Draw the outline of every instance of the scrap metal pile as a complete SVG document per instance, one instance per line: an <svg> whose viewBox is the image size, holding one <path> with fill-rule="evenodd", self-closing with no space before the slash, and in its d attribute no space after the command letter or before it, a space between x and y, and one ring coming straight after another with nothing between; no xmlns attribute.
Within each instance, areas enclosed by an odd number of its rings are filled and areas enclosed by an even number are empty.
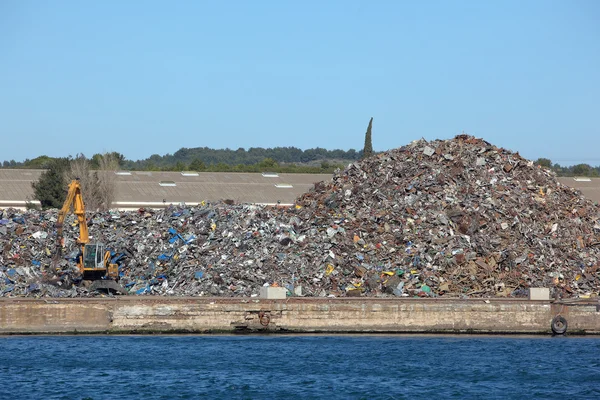
<svg viewBox="0 0 600 400"><path fill-rule="evenodd" d="M248 205L208 204L197 207L173 206L166 209L88 214L92 240L104 242L113 252L114 260L120 264L120 283L132 294L184 296L256 296L263 285L286 286L289 295L318 296L525 297L530 287L550 287L552 295L566 298L597 296L600 284L600 207L557 181L555 175L514 153L463 134L451 140L418 141L355 163L335 174L331 182L316 183L314 189L297 199L295 208L283 208ZM77 255L75 218L71 215L65 228L65 257L54 263L56 210L20 212L8 209L0 213L0 296L61 297L98 296L79 276L74 260Z"/></svg>

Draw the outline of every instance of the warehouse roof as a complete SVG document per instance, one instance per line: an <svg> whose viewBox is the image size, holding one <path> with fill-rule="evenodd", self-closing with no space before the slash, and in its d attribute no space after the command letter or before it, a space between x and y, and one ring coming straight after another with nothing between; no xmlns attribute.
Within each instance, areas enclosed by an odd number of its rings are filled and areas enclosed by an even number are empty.
<svg viewBox="0 0 600 400"><path fill-rule="evenodd" d="M331 174L293 174L259 173L203 172L198 173L186 172L124 171L115 172L116 190L116 198L113 205L118 208L136 208L146 206L160 207L164 204L185 202L191 204L208 201L232 200L237 203L292 204L297 197L306 192L317 182L331 179ZM33 190L31 184L39 178L43 170L8 169L0 169L0 207L17 206L23 207L26 201L33 199Z"/></svg>
<svg viewBox="0 0 600 400"><path fill-rule="evenodd" d="M31 184L37 180L43 171L43 170L9 169L0 169L0 207L15 207L13 206L24 207L26 200L33 200L33 190Z"/></svg>
<svg viewBox="0 0 600 400"><path fill-rule="evenodd" d="M316 182L330 180L332 176L328 174L281 174L268 172L260 173L204 172L197 173L191 172L120 171L114 174L117 185L116 198L114 206L119 208L160 207L166 204L184 202L190 204L206 201L232 200L237 203L292 204L297 197L308 191ZM26 201L33 199L33 191L31 183L37 181L44 170L10 169L0 169L0 207L23 207ZM600 178L583 178L561 177L557 179L562 183L579 190L592 201L600 202Z"/></svg>
<svg viewBox="0 0 600 400"><path fill-rule="evenodd" d="M590 178L568 177L561 177L557 179L562 183L566 185L574 188L581 191L585 197L593 201L600 203L600 178Z"/></svg>

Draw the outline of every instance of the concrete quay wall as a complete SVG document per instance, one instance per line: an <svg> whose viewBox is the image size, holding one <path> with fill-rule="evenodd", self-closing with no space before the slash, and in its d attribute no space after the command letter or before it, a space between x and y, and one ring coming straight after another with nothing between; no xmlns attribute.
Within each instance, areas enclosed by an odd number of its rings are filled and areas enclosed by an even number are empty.
<svg viewBox="0 0 600 400"><path fill-rule="evenodd" d="M568 325L567 334L600 334L600 305L597 300L573 302L532 301L516 299L471 299L467 300L447 299L390 299L368 298L347 299L327 298L290 298L283 300L270 300L251 298L191 298L135 297L76 299L32 299L20 298L0 299L0 334L24 334L121 333L189 333L264 332L281 333L421 333L552 334L551 322L558 314L567 320Z"/></svg>

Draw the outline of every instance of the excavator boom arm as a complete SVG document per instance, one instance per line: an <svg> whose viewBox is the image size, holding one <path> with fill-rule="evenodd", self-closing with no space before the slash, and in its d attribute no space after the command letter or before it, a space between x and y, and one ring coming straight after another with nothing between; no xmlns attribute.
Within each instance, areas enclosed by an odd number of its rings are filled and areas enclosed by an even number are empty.
<svg viewBox="0 0 600 400"><path fill-rule="evenodd" d="M80 236L77 241L81 250L77 260L77 265L84 279L91 279L96 280L96 289L101 289L112 290L126 295L127 291L115 282L119 277L118 265L111 263L111 252L105 249L103 243L88 243L90 241L87 222L85 214L85 208L81 190L81 186L77 178L70 183L66 199L61 209L58 214L58 218L56 224L58 238L57 243L58 250L56 255L60 255L62 251L62 242L63 226L65 218L68 212L73 208L73 213L77 216Z"/></svg>
<svg viewBox="0 0 600 400"><path fill-rule="evenodd" d="M85 208L81 191L81 187L78 180L73 180L69 185L69 189L64 203L58 214L58 218L56 224L58 240L57 242L57 246L62 247L62 242L63 226L65 218L70 209L73 208L73 212L77 216L80 234L78 239L78 243L85 244L89 242L89 236L87 223L85 215Z"/></svg>

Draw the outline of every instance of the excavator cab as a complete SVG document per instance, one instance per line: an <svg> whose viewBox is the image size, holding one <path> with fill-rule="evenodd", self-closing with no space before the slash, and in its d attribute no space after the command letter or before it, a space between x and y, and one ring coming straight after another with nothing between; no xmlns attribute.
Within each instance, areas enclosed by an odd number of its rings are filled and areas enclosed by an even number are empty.
<svg viewBox="0 0 600 400"><path fill-rule="evenodd" d="M104 245L99 243L89 243L85 244L83 252L83 262L84 270L93 270L91 271L101 270L105 271L104 260Z"/></svg>
<svg viewBox="0 0 600 400"><path fill-rule="evenodd" d="M100 243L88 243L83 246L82 265L83 265L82 272L85 279L99 279L103 277L106 277L114 279L118 279L118 265L110 263L110 252L106 250L104 244Z"/></svg>

